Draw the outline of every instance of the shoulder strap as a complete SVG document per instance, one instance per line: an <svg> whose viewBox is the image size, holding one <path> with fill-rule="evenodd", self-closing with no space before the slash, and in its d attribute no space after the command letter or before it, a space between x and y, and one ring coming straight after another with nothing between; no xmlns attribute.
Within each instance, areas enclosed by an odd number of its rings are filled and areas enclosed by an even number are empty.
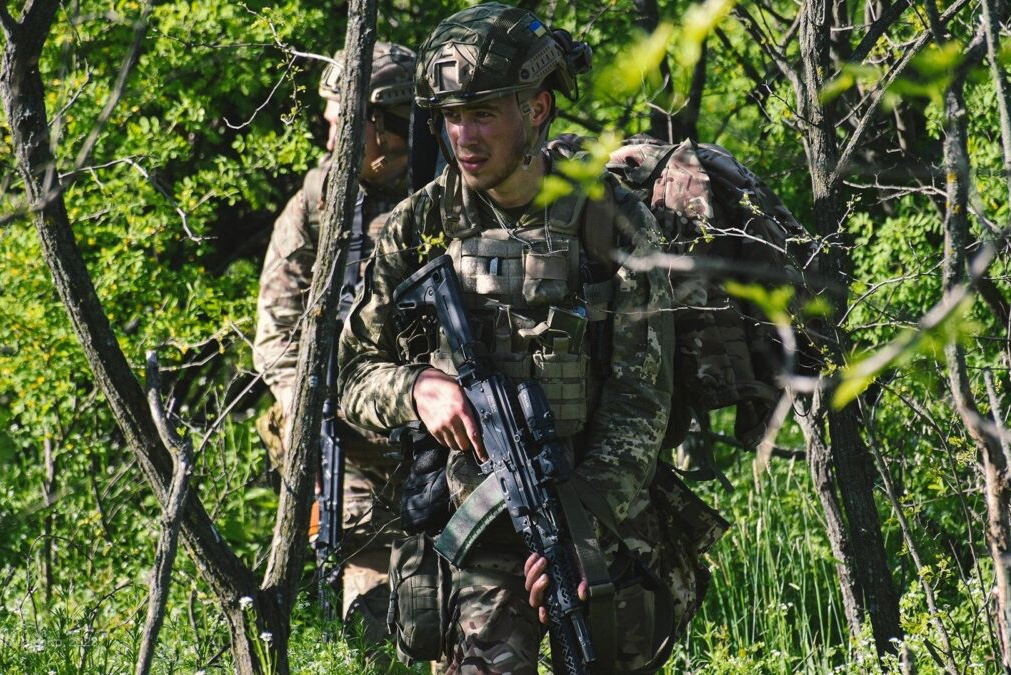
<svg viewBox="0 0 1011 675"><path fill-rule="evenodd" d="M505 508L504 496L493 474L489 475L464 501L455 511L435 541L435 548L438 553L457 567L462 566L472 546L487 527Z"/></svg>
<svg viewBox="0 0 1011 675"><path fill-rule="evenodd" d="M355 208L348 248L348 253L346 257L343 278L339 296L338 317L342 322L347 316L353 303L361 277L361 260L365 245L365 236L363 220L364 200L364 191L359 187L356 199Z"/></svg>
<svg viewBox="0 0 1011 675"><path fill-rule="evenodd" d="M586 200L583 214L583 222L581 228L581 240L589 258L605 268L606 272L603 276L609 280L617 270L617 264L613 255L616 244L616 233L614 227L616 208L613 186L605 180L605 188L601 198Z"/></svg>

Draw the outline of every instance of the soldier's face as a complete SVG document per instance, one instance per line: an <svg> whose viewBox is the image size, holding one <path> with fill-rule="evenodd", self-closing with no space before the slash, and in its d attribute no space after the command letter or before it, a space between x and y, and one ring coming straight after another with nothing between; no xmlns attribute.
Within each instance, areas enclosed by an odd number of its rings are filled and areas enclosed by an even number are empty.
<svg viewBox="0 0 1011 675"><path fill-rule="evenodd" d="M536 125L542 120L540 104L534 103L541 98L539 94L530 101L535 106L532 120L525 119L515 96L506 96L477 104L448 108L442 111L448 136L463 179L470 189L515 195L520 205L532 199L521 165Z"/></svg>
<svg viewBox="0 0 1011 675"><path fill-rule="evenodd" d="M408 159L407 140L391 132L385 132L385 148L382 147L373 119L367 119L363 131L365 143L360 180L375 185L394 184L406 172ZM334 152L339 128L341 106L339 102L328 100L323 114L328 126L327 151Z"/></svg>
<svg viewBox="0 0 1011 675"><path fill-rule="evenodd" d="M324 112L324 118L328 125L328 138L326 147L329 152L333 152L336 142L339 129L340 111L340 102L328 99L326 105Z"/></svg>
<svg viewBox="0 0 1011 675"><path fill-rule="evenodd" d="M408 159L407 140L397 134L386 131L382 139L377 133L373 120L367 119L364 130L365 144L360 177L362 182L374 185L382 185L393 184L406 172ZM384 146L379 142L383 140Z"/></svg>

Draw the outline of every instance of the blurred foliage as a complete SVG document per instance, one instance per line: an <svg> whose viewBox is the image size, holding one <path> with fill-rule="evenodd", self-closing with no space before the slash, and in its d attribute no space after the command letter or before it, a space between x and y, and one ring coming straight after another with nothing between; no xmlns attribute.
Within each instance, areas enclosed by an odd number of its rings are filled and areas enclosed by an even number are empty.
<svg viewBox="0 0 1011 675"><path fill-rule="evenodd" d="M257 277L273 219L321 152L324 134L316 88L322 62L293 56L293 51L330 55L344 40L346 4L168 1L154 5L138 62L108 123L82 167L75 163L128 52L141 6L133 0L82 1L61 6L40 64L64 196L74 231L113 329L139 377L146 350L157 349L164 366L166 404L197 443L207 434L193 483L224 537L250 567L261 573L277 501L251 420L268 404L249 374ZM868 438L891 477L925 568L917 570L883 489L880 508L910 644L922 673L941 672L930 653L938 641L921 583L932 586L964 673L989 672L991 643L985 619L990 577L975 449L953 408L940 346L954 335L963 341L974 394L983 402L982 368L995 368L999 395L1007 399L1006 329L989 303L978 297L935 336L918 331L919 320L940 300L945 180L939 157L944 123L940 97L977 21L952 22L949 41L917 55L907 73L888 86L888 109L867 123L873 128L847 176L845 231L829 245L844 247L849 309L842 322L853 340L853 356L829 368L858 373L852 392L866 413ZM0 227L0 508L0 673L133 672L159 511L105 405L50 280L30 218L16 215L23 205L8 132L0 140L3 223ZM705 83L697 118L699 140L720 143L766 180L801 222L811 222L811 188L792 90L730 2L659 2L657 26L645 30L632 0L606 0L601 3L541 3L540 16L594 46L594 68L575 104L564 100L551 132L589 134L591 163L565 165L572 180L592 180L621 137L650 130L650 106L678 117L686 111L695 65L704 62ZM819 503L802 463L774 459L769 473L753 477L750 454L718 442L716 460L737 487L729 496L710 483L698 489L736 523L711 555L715 579L705 605L668 667L670 672L870 672L868 636L848 637ZM187 555L179 556L155 672L230 672L225 624ZM991 239L1011 215L1002 164L997 95L984 65L971 72L967 93L974 237ZM323 640L336 630L318 617L308 587L295 613L290 657L295 672L371 673L359 639ZM841 69L822 94L836 109L849 110L877 85L923 27L924 7L916 8L875 42L865 63ZM378 13L378 37L416 47L439 19L469 2L383 0ZM796 59L800 47L791 29L795 2L742 5L782 48L785 60ZM919 347L862 374L858 359L903 339ZM787 322L785 292L743 286L737 290ZM1008 298L1006 254L989 271L986 279ZM783 448L803 447L798 427L790 422L776 440ZM734 416L723 410L712 416L714 432L730 434ZM839 34L840 46L852 48L861 35ZM666 58L671 80L658 77L656 65ZM872 666L891 673L897 666L887 660ZM856 19L864 5L845 3Z"/></svg>

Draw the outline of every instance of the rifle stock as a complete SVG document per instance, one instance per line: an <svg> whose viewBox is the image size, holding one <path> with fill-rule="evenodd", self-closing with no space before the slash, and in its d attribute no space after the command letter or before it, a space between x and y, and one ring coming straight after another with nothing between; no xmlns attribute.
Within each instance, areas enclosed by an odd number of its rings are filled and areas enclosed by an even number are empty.
<svg viewBox="0 0 1011 675"><path fill-rule="evenodd" d="M497 370L482 344L475 339L465 313L462 294L450 256L443 255L424 266L399 285L393 296L397 308L407 313L433 307L452 352L458 380L477 416L489 459L479 467L484 475L494 473L502 490L512 524L530 550L543 556L548 562L550 587L546 598L553 644L560 644L566 671L571 675L584 675L596 657L588 623L586 605L578 598L577 589L582 576L572 544L571 534L557 492L557 486L569 479L570 471L564 447L557 436L548 402L539 384L532 379L514 387L507 376Z"/></svg>

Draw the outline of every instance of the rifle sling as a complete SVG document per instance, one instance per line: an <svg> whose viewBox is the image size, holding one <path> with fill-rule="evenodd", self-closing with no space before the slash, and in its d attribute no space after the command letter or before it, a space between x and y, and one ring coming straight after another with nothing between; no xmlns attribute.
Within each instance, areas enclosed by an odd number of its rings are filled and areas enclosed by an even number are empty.
<svg viewBox="0 0 1011 675"><path fill-rule="evenodd" d="M641 572L650 578L655 589L654 633L653 637L654 653L649 662L634 673L651 673L662 667L672 653L674 645L674 599L665 583L646 567L642 567ZM600 491L596 490L580 476L574 475L569 481L583 504L604 527L621 541L612 511ZM616 625L616 619L612 616L612 625Z"/></svg>
<svg viewBox="0 0 1011 675"><path fill-rule="evenodd" d="M461 567L472 546L480 535L495 518L505 510L504 498L493 473L476 488L453 514L435 542L436 551L455 566Z"/></svg>
<svg viewBox="0 0 1011 675"><path fill-rule="evenodd" d="M597 656L591 670L596 673L613 673L617 653L614 585L611 580L606 562L597 540L595 529L587 516L586 510L577 495L576 485L570 480L557 485L558 494L569 528L578 561L588 583L588 607L593 643Z"/></svg>
<svg viewBox="0 0 1011 675"><path fill-rule="evenodd" d="M348 242L348 253L346 257L342 281L339 293L338 318L342 321L348 316L361 280L361 266L363 254L365 247L364 200L365 196L363 189L359 188L356 198L354 216L352 220L350 236Z"/></svg>
<svg viewBox="0 0 1011 675"><path fill-rule="evenodd" d="M614 596L614 588L593 527L586 513L586 507L609 529L614 531L615 522L606 502L589 496L596 494L585 482L575 478L557 485L560 502L564 512L579 564L587 580L589 588L588 610L596 655L593 670L598 673L613 672L617 650ZM488 475L455 512L435 542L435 550L454 565L460 568L472 546L487 526L505 509L504 498L495 475Z"/></svg>

